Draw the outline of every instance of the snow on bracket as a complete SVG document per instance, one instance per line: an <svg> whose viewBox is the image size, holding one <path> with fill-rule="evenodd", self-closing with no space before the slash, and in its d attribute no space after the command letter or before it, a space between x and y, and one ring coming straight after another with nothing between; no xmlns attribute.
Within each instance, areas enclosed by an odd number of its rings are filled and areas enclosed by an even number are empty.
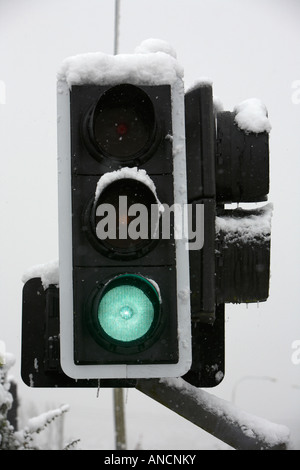
<svg viewBox="0 0 300 470"><path fill-rule="evenodd" d="M216 217L216 236L221 232L225 235L224 241L230 243L239 241L241 243L248 243L252 241L258 240L261 242L270 240L272 215L273 211L273 204L270 203L254 210L250 210L236 209L231 211L227 211L228 215L226 213L226 209L224 214Z"/></svg>

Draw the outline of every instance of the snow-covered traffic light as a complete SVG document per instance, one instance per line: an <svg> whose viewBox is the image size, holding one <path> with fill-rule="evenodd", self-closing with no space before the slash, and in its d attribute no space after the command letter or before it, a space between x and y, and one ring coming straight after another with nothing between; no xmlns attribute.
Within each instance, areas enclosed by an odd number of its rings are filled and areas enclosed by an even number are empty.
<svg viewBox="0 0 300 470"><path fill-rule="evenodd" d="M191 349L188 252L185 238L176 236L176 231L182 224L182 213L174 208L186 205L186 178L184 112L184 97L181 68L175 58L164 52L109 56L102 54L79 56L66 60L59 75L58 88L59 225L60 295L60 329L61 365L66 374L74 379L127 378L181 376L189 370L191 359Z"/></svg>
<svg viewBox="0 0 300 470"><path fill-rule="evenodd" d="M268 135L270 128L266 108L259 100L254 99L243 102L231 112L221 110L219 102L213 99L212 84L205 80L186 93L185 104L188 192L188 202L195 205L202 204L204 208L204 244L201 250L190 252L190 273L193 346L193 365L185 379L196 385L201 386L217 385L224 372L224 303L260 302L267 299L269 290L270 234L272 205L266 204L261 207L242 208L238 206L233 209L231 203L254 203L266 201L269 190L269 156Z"/></svg>
<svg viewBox="0 0 300 470"><path fill-rule="evenodd" d="M216 295L218 303L247 303L264 301L268 298L270 271L270 247L272 204L256 205L239 207L239 203L259 203L267 200L269 191L269 132L271 128L265 106L258 99L249 99L236 106L233 112L220 111L216 115L216 200L218 208L216 222ZM236 208L220 205L228 203L238 203Z"/></svg>
<svg viewBox="0 0 300 470"><path fill-rule="evenodd" d="M271 205L232 208L231 204L266 202L269 189L269 158L268 135L270 127L265 107L257 100L244 101L231 112L223 112L214 99L211 83L203 82L184 94L183 72L171 48L160 41L151 40L143 43L135 54L111 56L99 53L81 55L66 59L59 73L57 91L58 111L59 253L59 266L46 282L34 269L34 279L28 278L23 290L22 373L25 382L37 386L95 386L101 378L103 386L135 386L137 379L157 377L181 377L195 386L208 387L217 385L224 377L224 303L259 302L267 299L269 287Z"/></svg>

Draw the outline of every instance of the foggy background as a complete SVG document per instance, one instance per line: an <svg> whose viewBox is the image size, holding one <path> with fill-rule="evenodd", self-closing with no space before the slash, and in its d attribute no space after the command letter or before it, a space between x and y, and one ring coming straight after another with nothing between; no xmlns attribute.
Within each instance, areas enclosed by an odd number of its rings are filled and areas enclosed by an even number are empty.
<svg viewBox="0 0 300 470"><path fill-rule="evenodd" d="M295 448L300 449L300 365L292 362L292 343L300 338L299 260L300 150L300 1L292 0L121 0L119 53L131 53L143 40L151 37L165 40L173 46L185 71L186 89L201 77L209 77L213 82L214 95L222 101L225 109L230 110L242 100L253 97L261 99L267 106L272 127L270 138L271 191L268 200L274 204L271 244L271 279L269 301L255 305L226 305L226 369L224 382L210 392L228 400L247 411L290 427ZM56 114L56 73L64 58L81 53L96 52L113 53L114 39L114 0L0 0L0 210L1 220L0 243L1 254L0 273L0 340L5 341L7 350L16 356L16 364L12 372L17 381L22 408L34 407L40 412L67 402L71 408L65 419L65 439L81 438L80 448L114 449L112 389L101 389L98 397L95 389L30 389L22 383L20 376L20 357L23 272L32 266L58 258ZM133 389L125 391L128 448L161 449L219 449L227 447L195 426Z"/></svg>

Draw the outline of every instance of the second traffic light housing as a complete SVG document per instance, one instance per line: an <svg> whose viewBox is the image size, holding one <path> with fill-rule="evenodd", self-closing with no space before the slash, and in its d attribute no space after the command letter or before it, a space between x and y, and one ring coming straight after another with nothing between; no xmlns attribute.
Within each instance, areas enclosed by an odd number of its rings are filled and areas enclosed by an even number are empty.
<svg viewBox="0 0 300 470"><path fill-rule="evenodd" d="M204 204L204 245L202 250L190 254L191 306L193 319L213 324L215 317L215 305L230 302L234 303L263 301L267 299L269 289L270 233L272 204L252 209L228 209L224 204L237 203L262 202L266 200L269 190L269 127L264 108L260 108L262 124L259 130L243 129L238 125L236 112L215 111L211 84L204 83L188 92L185 99L188 190L188 202L195 204ZM253 102L249 104L253 109Z"/></svg>
<svg viewBox="0 0 300 470"><path fill-rule="evenodd" d="M249 105L254 114L255 128L240 126L237 111L243 110L243 124L245 124L246 101L233 112L219 111L214 102L212 86L206 82L198 85L186 93L185 102L188 196L188 202L194 206L202 204L204 212L204 241L202 250L190 251L190 272L193 361L191 369L184 379L196 386L216 386L224 376L225 358L224 303L260 302L267 299L269 290L270 264L270 232L272 212L272 205L268 204L250 209L228 207L224 204L257 202L266 201L269 190L269 133L270 128L265 109L257 100L250 100Z"/></svg>

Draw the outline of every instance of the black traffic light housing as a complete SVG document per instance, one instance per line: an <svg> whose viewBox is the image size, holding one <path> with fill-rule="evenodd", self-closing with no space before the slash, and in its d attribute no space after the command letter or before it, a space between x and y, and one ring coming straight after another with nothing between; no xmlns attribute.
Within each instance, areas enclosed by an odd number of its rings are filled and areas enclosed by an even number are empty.
<svg viewBox="0 0 300 470"><path fill-rule="evenodd" d="M118 218L123 217L118 212L119 198L126 195L128 207L132 204L143 203L151 216L151 205L156 203L156 195L144 182L144 173L137 179L140 172L126 168L123 179L121 169L128 165L145 170L150 175L160 199L170 206L173 204L173 163L172 142L164 137L172 134L172 120L171 89L169 85L153 86L138 86L121 84L116 86L105 86L85 85L72 87L70 94L71 122L71 171L72 193L73 297L77 314L74 319L75 363L79 365L96 364L126 364L177 363L179 359L177 342L176 303L176 279L175 246L168 240L151 239L151 232L146 239L131 240L116 238L101 239L97 237L97 210L101 205L112 204L116 209ZM142 342L132 341L130 346L108 336L100 325L98 319L98 304L108 287L123 284L142 288L155 306L155 319L149 332ZM115 179L104 188L98 199L94 197L99 179L106 174ZM146 279L150 276L155 279L165 304L160 307L158 298Z"/></svg>

